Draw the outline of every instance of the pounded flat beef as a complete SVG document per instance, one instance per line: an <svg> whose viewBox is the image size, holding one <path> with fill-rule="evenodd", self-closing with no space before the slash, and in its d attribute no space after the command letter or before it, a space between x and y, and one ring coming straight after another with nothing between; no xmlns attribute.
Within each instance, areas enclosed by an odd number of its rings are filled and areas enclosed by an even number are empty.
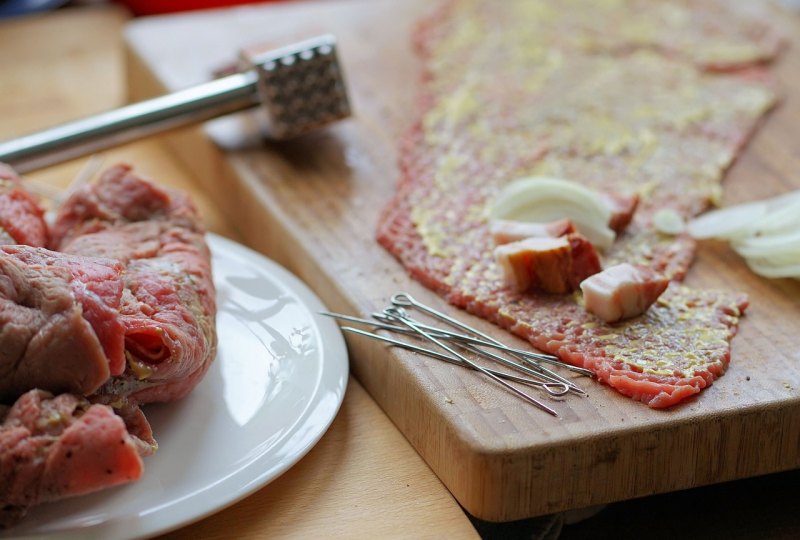
<svg viewBox="0 0 800 540"><path fill-rule="evenodd" d="M18 245L0 246L0 363L0 402L11 402L23 393L34 388L43 388L56 393L70 392L82 395L93 394L112 375L119 375L124 367L124 327L117 318L122 294L121 264L110 259L69 256L42 248Z"/></svg>
<svg viewBox="0 0 800 540"><path fill-rule="evenodd" d="M209 251L204 239L204 229L196 210L187 197L178 193L162 189L136 176L126 164L107 170L98 183L77 191L62 205L53 228L54 247L65 253L115 259L123 266L124 289L119 309L119 320L124 327L127 364L123 373L111 379L97 391L95 398L115 403L121 399L132 404L179 399L189 393L203 377L215 355L216 339L214 320L216 310Z"/></svg>
<svg viewBox="0 0 800 540"><path fill-rule="evenodd" d="M44 217L44 211L34 196L24 189L20 179L13 169L0 162L0 244L23 244L42 247L47 245L47 227Z"/></svg>
<svg viewBox="0 0 800 540"><path fill-rule="evenodd" d="M730 357L729 345L747 301L740 295L672 286L646 314L620 324L607 325L581 308L579 296L510 291L492 254L493 245L485 210L504 185L520 177L539 175L560 177L580 182L601 192L637 194L641 202L632 222L605 256L606 266L625 262L648 267L677 281L683 277L693 257L694 241L687 236L662 235L651 225L654 210L667 207L688 218L701 211L720 193L719 181L776 97L764 62L777 54L780 40L772 26L750 13L752 3L711 0L666 2L623 0L617 2L524 0L452 0L422 22L415 41L423 63L419 115L401 143L399 157L400 176L396 193L381 217L376 238L398 258L412 276L464 309L493 321L564 360L594 369L599 379L623 393L657 407L667 407L701 391L724 372Z"/></svg>
<svg viewBox="0 0 800 540"><path fill-rule="evenodd" d="M54 395L40 390L32 390L21 397L10 409L0 412L0 527L6 527L21 519L32 505L87 493L136 480L142 476L143 465L138 448L152 445L151 433L144 431L142 440L129 433L123 420L107 406L89 403L86 399L70 394Z"/></svg>

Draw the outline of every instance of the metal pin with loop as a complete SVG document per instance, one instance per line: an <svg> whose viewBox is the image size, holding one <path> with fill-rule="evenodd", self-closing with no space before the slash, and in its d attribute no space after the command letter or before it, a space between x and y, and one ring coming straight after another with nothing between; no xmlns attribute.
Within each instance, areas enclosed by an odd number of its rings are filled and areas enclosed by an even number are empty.
<svg viewBox="0 0 800 540"><path fill-rule="evenodd" d="M589 370L561 362L556 356L540 353L536 353L508 347L490 336L456 319L417 301L410 294L401 292L392 296L391 302L394 306L403 307L413 307L443 322L477 336L489 343L527 362L538 370L547 375L572 386L577 391L584 393L580 388L551 370L531 361L531 359L552 363L585 376L594 377L593 373Z"/></svg>
<svg viewBox="0 0 800 540"><path fill-rule="evenodd" d="M473 353L490 359L527 375L520 382L543 389L553 397L560 397L569 392L581 394L586 394L574 385L565 383L527 366L481 349L474 345L488 344L485 341L461 334L452 332L416 321L416 325L439 339L452 343ZM418 333L408 328L387 323L394 318L381 313L372 313L374 320L328 312L321 312L321 314L345 321L369 325L377 329L408 335L414 335ZM430 350L377 334L345 326L341 330L385 341L394 345L425 354ZM441 358L443 354L435 352L429 356L442 360L448 361L455 360L451 357ZM491 344L496 349L505 350L505 347ZM454 361L457 365L464 365L459 361Z"/></svg>
<svg viewBox="0 0 800 540"><path fill-rule="evenodd" d="M489 377L523 399L554 416L559 416L553 409L511 385L507 381L525 384L546 392L550 397L559 398L571 393L586 395L584 391L574 383L540 364L544 362L559 366L585 376L593 376L592 372L587 369L563 363L556 356L510 347L464 323L416 300L408 293L398 293L391 297L391 306L378 313L373 313L371 319L327 312L321 313L345 321L368 325L376 329L422 339L436 346L436 350L379 334L343 325L342 330L378 340L444 361L476 370ZM463 354L470 354L501 365L522 373L517 375L489 368L470 359ZM451 328L429 324L411 318L408 309L415 309L445 324Z"/></svg>
<svg viewBox="0 0 800 540"><path fill-rule="evenodd" d="M396 317L397 321L407 326L431 342L435 344L460 360L465 364L482 373L521 398L553 416L559 417L556 411L524 392L511 385L485 368L473 362L418 326L408 318L402 315L395 306L384 310L385 314L391 317Z"/></svg>
<svg viewBox="0 0 800 540"><path fill-rule="evenodd" d="M395 346L409 350L456 365L463 366L464 364L455 358L445 354L386 336L369 332L349 326L344 326L340 328L344 331L357 334L389 343ZM566 394L570 389L561 383L543 383L539 381L524 377L517 376L512 374L486 368L485 369L500 377L512 381L543 389L554 397L560 397ZM555 390L555 388L562 388L562 390Z"/></svg>

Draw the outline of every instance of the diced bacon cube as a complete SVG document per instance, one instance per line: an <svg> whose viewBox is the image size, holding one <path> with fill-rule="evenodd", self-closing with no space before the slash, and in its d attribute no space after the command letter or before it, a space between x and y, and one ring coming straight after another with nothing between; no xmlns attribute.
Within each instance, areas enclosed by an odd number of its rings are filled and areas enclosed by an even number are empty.
<svg viewBox="0 0 800 540"><path fill-rule="evenodd" d="M551 293L561 294L570 292L576 289L581 281L588 276L601 270L600 261L591 243L578 233L572 233L565 236L554 238L548 237L530 238L498 246L494 251L495 258L503 270L508 284L516 291L521 292L536 289Z"/></svg>
<svg viewBox="0 0 800 540"><path fill-rule="evenodd" d="M496 259L503 269L508 283L511 287L520 292L532 289L541 289L548 292L561 293L569 291L569 276L571 265L571 249L569 241L564 237L557 238L531 238L498 246L494 252Z"/></svg>
<svg viewBox="0 0 800 540"><path fill-rule="evenodd" d="M584 280L580 285L584 299L585 309L607 322L615 322L643 314L667 288L670 281L649 268L634 266L627 263L623 263L608 268Z"/></svg>
<svg viewBox="0 0 800 540"><path fill-rule="evenodd" d="M631 221L638 205L640 199L637 194L630 196L614 193L601 193L604 204L610 209L611 213L608 226L618 234L622 233Z"/></svg>
<svg viewBox="0 0 800 540"><path fill-rule="evenodd" d="M570 244L572 259L572 265L570 273L570 279L572 286L571 290L575 290L579 287L580 283L590 276L596 274L602 270L600 259L593 245L584 237L577 233L571 233L566 236Z"/></svg>
<svg viewBox="0 0 800 540"><path fill-rule="evenodd" d="M559 237L576 231L572 223L568 218L546 223L525 222L510 220L493 220L490 225L490 230L495 244L501 245L522 240L533 237Z"/></svg>

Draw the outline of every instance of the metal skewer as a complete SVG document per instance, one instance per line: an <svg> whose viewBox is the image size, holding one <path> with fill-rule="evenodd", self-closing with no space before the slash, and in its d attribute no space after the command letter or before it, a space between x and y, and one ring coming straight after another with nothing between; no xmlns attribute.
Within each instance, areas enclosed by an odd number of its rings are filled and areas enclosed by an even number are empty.
<svg viewBox="0 0 800 540"><path fill-rule="evenodd" d="M383 312L390 316L397 316L396 320L414 330L427 339L441 348L445 350L471 367L481 372L519 397L548 413L554 416L558 417L557 412L526 393L516 388L492 373L485 368L473 362L450 347L429 333L419 327L413 322L399 313L396 308L388 308Z"/></svg>
<svg viewBox="0 0 800 540"><path fill-rule="evenodd" d="M419 326L434 333L443 339L463 341L478 346L488 347L500 350L516 356L552 364L585 376L594 377L594 373L590 370L566 363L551 355L534 352L516 348L510 347L496 340L492 341L450 331L417 322ZM349 321L369 323L375 325L376 323L363 319L349 318ZM385 315L379 314L372 314L373 317L379 320L385 320ZM471 332L479 333L478 331L466 325L463 326ZM390 325L384 325L385 329L395 330L396 327L389 328ZM339 316L336 314L329 314L332 316Z"/></svg>
<svg viewBox="0 0 800 540"><path fill-rule="evenodd" d="M269 137L277 139L285 139L303 134L350 115L350 107L343 76L336 53L336 40L334 36L324 35L261 54L241 56L248 70L187 89L65 124L43 131L0 143L0 162L5 162L23 173L172 129L193 124L259 105L266 110L269 122Z"/></svg>
<svg viewBox="0 0 800 540"><path fill-rule="evenodd" d="M560 381L571 385L580 390L580 388L556 373L532 361L523 354L519 354L519 351L526 353L528 352L520 350L513 351L494 338L451 317L443 313L417 301L410 294L401 292L394 295L391 299L391 303L397 307L413 307L431 316L455 327L478 336L490 342L495 344L527 362L536 369L553 377ZM550 355L542 355L550 358L555 364L566 368L575 367L560 361L556 356ZM585 368L576 368L582 372Z"/></svg>
<svg viewBox="0 0 800 540"><path fill-rule="evenodd" d="M524 356L536 360L549 363L588 377L594 377L593 371L564 362L551 355L513 348L498 341L490 341L450 331L423 323L417 322L420 327L442 339L462 341L483 347L488 347L501 350L519 356ZM321 311L320 314L335 318L369 325L394 332L411 333L409 329L383 322L389 318L379 312L371 314L378 322L368 319L326 311Z"/></svg>
<svg viewBox="0 0 800 540"><path fill-rule="evenodd" d="M435 358L479 371L521 398L554 416L558 416L556 411L506 382L506 380L528 384L545 391L552 397L562 397L571 392L586 396L586 392L569 380L538 363L547 362L586 376L595 376L590 370L562 362L556 356L519 349L508 346L486 334L458 320L417 301L408 293L397 293L390 298L392 305L379 313L373 313L370 319L322 311L321 314L342 320L368 325L379 330L384 330L426 340L449 354L375 333L346 326L342 330L373 338ZM454 347L463 351L503 365L524 373L523 377L488 368L473 361L457 351ZM406 308L414 308L456 330L432 325L413 319ZM507 357L516 358L524 363L519 363Z"/></svg>
<svg viewBox="0 0 800 540"><path fill-rule="evenodd" d="M460 344L460 346L466 350L494 361L524 372L530 375L544 380L553 385L558 385L566 390L558 394L550 394L556 397L562 396L571 391L577 394L586 395L586 393L579 387L567 381L563 381L542 372L515 363L489 351L486 351L474 345L468 344Z"/></svg>
<svg viewBox="0 0 800 540"><path fill-rule="evenodd" d="M445 354L386 336L343 325L340 330L380 340L402 348L416 352L440 360L456 365L470 367L459 360ZM488 371L502 378L516 382L542 388L554 397L561 397L566 392L553 390L552 391L551 386L560 387L567 387L561 383L543 382L495 370L488 368L484 368Z"/></svg>
<svg viewBox="0 0 800 540"><path fill-rule="evenodd" d="M427 314L452 326L477 335L527 363L531 368L537 371L542 375L546 375L556 381L562 382L570 386L579 393L586 394L583 390L572 382L551 370L541 365L524 354L519 354L519 352L527 353L527 351L513 350L490 336L445 314L417 301L407 293L398 293L392 297L392 304L399 309L404 309L407 307L413 307ZM546 356L558 365L565 367L569 367L569 365L562 362L552 355L542 355ZM581 370L584 368L576 368Z"/></svg>
<svg viewBox="0 0 800 540"><path fill-rule="evenodd" d="M550 370L546 370L534 363L527 362L529 365L523 365L483 350L474 345L487 346L509 353L527 351L511 348L461 334L451 332L415 321L418 326L437 338L454 342L470 351L532 376L538 377L556 385L569 387L575 393L587 395L582 389L573 383L559 376L554 376ZM369 325L375 328L413 336L416 332L404 327L362 318L328 312L319 312L324 315L343 320ZM566 368L572 368L579 372L589 372L587 370L559 362L556 364ZM373 317L383 321L392 319L384 314L374 313Z"/></svg>

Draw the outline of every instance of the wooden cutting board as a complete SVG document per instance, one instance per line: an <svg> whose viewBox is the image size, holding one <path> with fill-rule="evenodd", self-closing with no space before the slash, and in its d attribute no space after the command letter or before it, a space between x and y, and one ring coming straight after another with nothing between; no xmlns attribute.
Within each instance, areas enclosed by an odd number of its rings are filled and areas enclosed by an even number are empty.
<svg viewBox="0 0 800 540"><path fill-rule="evenodd" d="M690 285L746 291L752 302L733 346L732 362L727 374L698 398L668 411L654 411L596 383L588 383L589 398L572 397L553 404L561 418L552 418L470 372L357 337L348 337L353 372L459 501L473 515L489 520L510 520L800 467L800 350L795 343L800 327L800 283L789 280L768 281L757 277L723 244L704 244L687 280ZM521 342L447 305L409 278L399 264L373 241L378 213L390 197L396 180L396 141L412 118L418 67L408 40L412 26L428 2L348 1L256 6L135 21L127 29L131 97L135 100L204 82L212 71L234 58L239 47L262 43L279 44L322 32L337 33L356 115L324 133L287 143L269 144L258 138L258 115L247 112L164 137L227 214L249 244L293 270L318 293L332 310L364 316L387 305L392 294L403 290L515 345ZM784 54L777 67L786 100L768 118L725 182L725 202L730 203L774 195L800 186L800 53L795 49Z"/></svg>

